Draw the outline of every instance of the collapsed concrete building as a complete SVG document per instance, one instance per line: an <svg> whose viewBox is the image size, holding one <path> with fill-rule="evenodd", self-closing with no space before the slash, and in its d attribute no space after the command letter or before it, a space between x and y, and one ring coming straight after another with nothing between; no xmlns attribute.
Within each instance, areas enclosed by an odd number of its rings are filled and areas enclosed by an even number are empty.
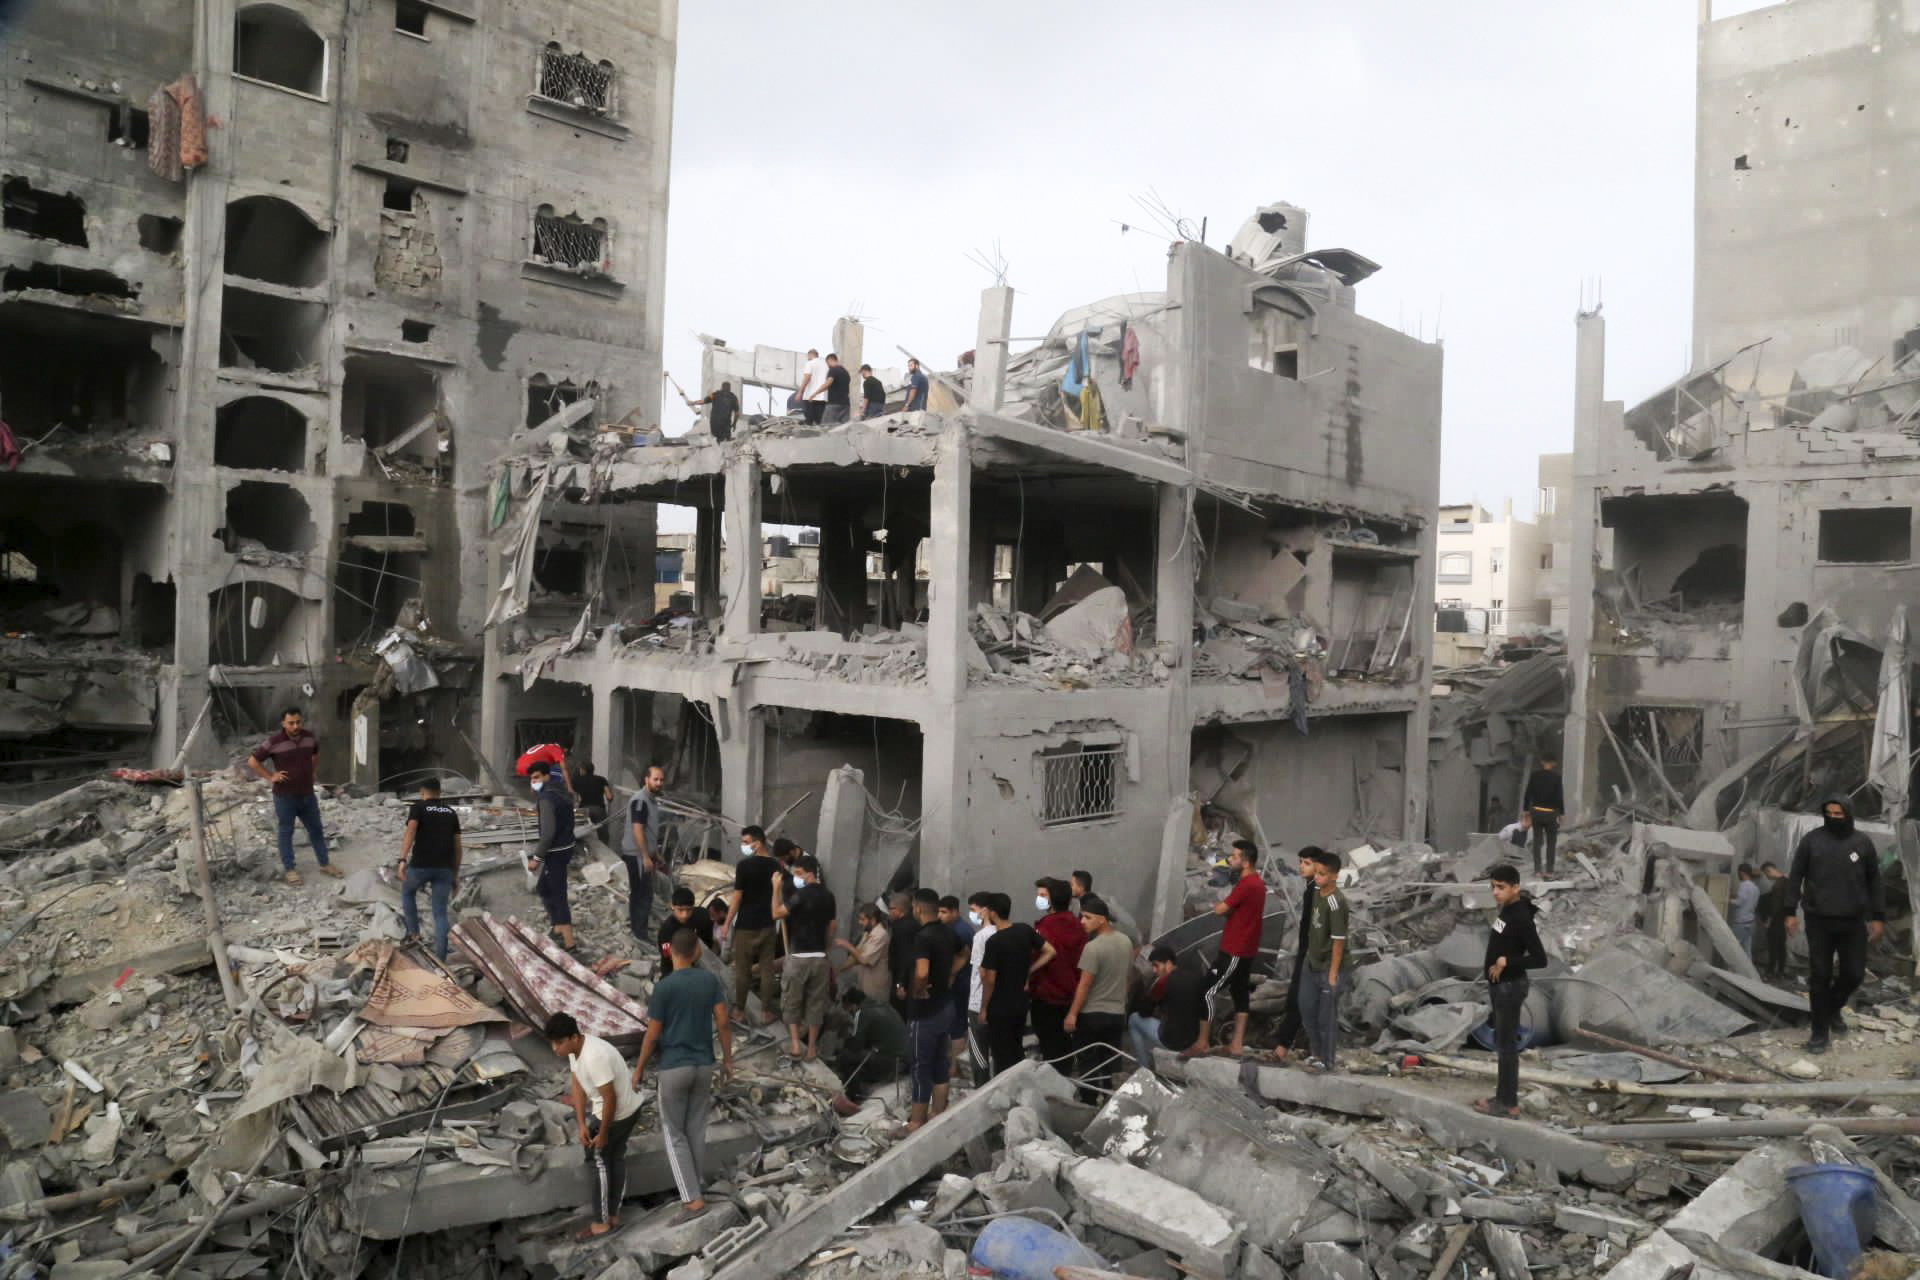
<svg viewBox="0 0 1920 1280"><path fill-rule="evenodd" d="M223 734L254 735L299 702L323 737L322 775L378 783L417 768L472 763L461 729L487 600L484 555L492 459L558 413L594 425L649 418L657 401L675 2L656 0L610 8L557 1L511 6L466 0L159 2L112 10L46 0L17 8L0 62L0 413L17 454L0 464L0 771L10 784L73 777L109 763L166 763L192 741L197 763L213 761ZM555 597L587 590L587 541L651 562L651 508L637 505L582 513L590 529L554 529L535 571Z"/></svg>
<svg viewBox="0 0 1920 1280"><path fill-rule="evenodd" d="M1912 190L1887 185L1912 137L1900 130L1920 81L1920 35L1887 6L1864 0L1795 0L1731 18L1701 13L1693 371L1632 409L1604 398L1605 326L1599 313L1579 317L1569 576L1572 698L1565 734L1569 793L1578 814L1633 795L1718 827L1752 804L1803 806L1830 789L1858 792L1866 813L1903 817L1909 762L1879 769L1879 787L1862 791L1870 760L1883 755L1874 720L1885 691L1881 672L1904 670L1904 614L1915 600L1914 512L1920 476L1920 286L1903 245L1920 224ZM1905 753L1912 709L1896 706L1886 726Z"/></svg>
<svg viewBox="0 0 1920 1280"><path fill-rule="evenodd" d="M1123 295L1068 312L1037 347L1012 353L1012 289L985 292L976 349L933 383L929 407L819 428L790 417L748 422L724 443L701 431L635 448L611 440L589 460L537 446L503 465L516 508L503 529L484 688L483 745L496 759L536 726L587 744L618 785L651 756L669 756L677 793L707 797L728 824L778 820L821 856L847 903L871 899L908 866L928 885L1016 887L1044 869L1083 867L1140 919L1178 919L1189 852L1210 819L1290 846L1350 834L1417 838L1424 830L1433 529L1437 484L1441 351L1357 314L1353 288L1377 267L1349 250L1307 251L1305 212L1274 205L1251 220L1226 253L1192 242L1172 246L1165 291ZM530 549L550 523L651 502L696 508L693 608L655 614L652 589L555 612L521 599ZM818 587L809 622L767 611L759 560L730 550L762 547L763 524L818 529ZM797 354L708 341L707 385L796 386ZM858 324L842 321L834 345L850 367L862 362ZM869 584L874 552L888 577Z"/></svg>

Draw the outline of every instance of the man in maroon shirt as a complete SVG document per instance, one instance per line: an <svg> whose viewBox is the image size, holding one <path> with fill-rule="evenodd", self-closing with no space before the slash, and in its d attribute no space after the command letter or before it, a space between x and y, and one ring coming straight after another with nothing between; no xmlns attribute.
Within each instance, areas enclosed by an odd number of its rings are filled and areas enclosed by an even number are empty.
<svg viewBox="0 0 1920 1280"><path fill-rule="evenodd" d="M1071 1036L1063 1026L1079 984L1079 959L1087 939L1082 923L1071 913L1071 890L1067 882L1054 877L1037 880L1035 907L1043 913L1034 928L1044 945L1052 946L1053 958L1034 972L1029 983L1031 1002L1029 1016L1043 1059L1061 1067L1073 1048Z"/></svg>
<svg viewBox="0 0 1920 1280"><path fill-rule="evenodd" d="M302 709L290 706L283 713L280 729L253 751L246 761L256 776L271 782L277 825L279 855L283 865L285 882L294 886L303 883L294 866L293 829L296 818L305 826L321 872L336 879L344 874L331 865L315 791L316 737L304 729Z"/></svg>
<svg viewBox="0 0 1920 1280"><path fill-rule="evenodd" d="M1215 914L1227 917L1221 931L1220 948L1213 965L1206 1000L1208 1025L1213 1021L1216 998L1223 989L1233 998L1234 1028L1228 1052L1237 1058L1243 1051L1245 1034L1250 1012L1251 971L1258 954L1262 934L1266 886L1258 871L1258 850L1250 840L1236 840L1228 860L1237 877L1227 897L1213 908Z"/></svg>

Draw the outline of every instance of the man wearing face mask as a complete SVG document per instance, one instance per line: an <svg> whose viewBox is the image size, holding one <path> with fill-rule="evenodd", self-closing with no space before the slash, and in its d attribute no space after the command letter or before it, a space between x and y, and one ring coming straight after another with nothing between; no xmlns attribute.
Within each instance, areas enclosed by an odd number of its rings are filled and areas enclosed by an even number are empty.
<svg viewBox="0 0 1920 1280"><path fill-rule="evenodd" d="M1884 931L1885 909L1878 854L1870 838L1856 830L1847 797L1835 794L1822 804L1823 825L1804 834L1792 858L1785 903L1786 929L1790 933L1798 929L1803 906L1809 955L1810 1053L1827 1053L1831 1036L1848 1034L1841 1012L1864 978L1868 943L1879 941Z"/></svg>
<svg viewBox="0 0 1920 1280"><path fill-rule="evenodd" d="M1043 1058L1062 1068L1073 1047L1071 1037L1065 1029L1065 1021L1079 984L1079 959L1086 942L1085 930L1070 910L1070 889L1066 881L1056 878L1043 878L1036 882L1035 909L1043 914L1034 929L1044 943L1053 949L1052 959L1034 972L1029 987L1032 1002L1029 1017Z"/></svg>
<svg viewBox="0 0 1920 1280"><path fill-rule="evenodd" d="M791 1057L811 1061L817 1057L819 1032L829 1003L829 954L837 922L837 904L832 893L821 883L819 862L810 855L798 855L790 871L792 891L776 888L773 918L787 921L789 949L784 965L782 987L782 1015L789 1029ZM803 1055L800 1036L804 1027L806 1039Z"/></svg>
<svg viewBox="0 0 1920 1280"><path fill-rule="evenodd" d="M780 864L767 853L764 830L755 824L742 828L741 847L742 860L736 867L735 884L728 901L727 926L730 932L734 978L734 1016L743 1021L756 964L760 968L759 988L762 1026L776 1021L774 956L775 940L773 909L774 880L780 872Z"/></svg>
<svg viewBox="0 0 1920 1280"><path fill-rule="evenodd" d="M536 890L549 916L553 936L564 949L571 950L575 944L568 898L567 873L575 848L575 813L573 796L560 780L554 779L549 765L542 760L530 763L528 774L529 784L534 791L538 825L538 842L528 868L537 873Z"/></svg>

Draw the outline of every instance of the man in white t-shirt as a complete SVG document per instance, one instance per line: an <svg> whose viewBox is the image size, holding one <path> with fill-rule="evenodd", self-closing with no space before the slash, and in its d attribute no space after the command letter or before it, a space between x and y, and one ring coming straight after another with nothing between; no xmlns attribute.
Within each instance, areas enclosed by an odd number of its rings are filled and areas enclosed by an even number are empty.
<svg viewBox="0 0 1920 1280"><path fill-rule="evenodd" d="M826 407L829 387L828 366L816 349L809 349L798 394L802 403L804 419L807 423L817 425L822 422Z"/></svg>
<svg viewBox="0 0 1920 1280"><path fill-rule="evenodd" d="M629 1070L619 1051L604 1039L583 1034L572 1016L561 1011L550 1016L544 1032L554 1054L567 1057L571 1078L570 1099L587 1164L593 1170L594 1221L578 1234L585 1239L604 1235L616 1227L626 1183L625 1154L629 1137L639 1118L641 1102L632 1084Z"/></svg>
<svg viewBox="0 0 1920 1280"><path fill-rule="evenodd" d="M983 963L987 944L999 929L990 918L989 907L993 896L990 892L978 891L969 896L968 917L975 930L972 938L970 959L971 985L967 1000L966 1040L972 1077L976 1084L983 1082L992 1074L988 1053L984 1017Z"/></svg>

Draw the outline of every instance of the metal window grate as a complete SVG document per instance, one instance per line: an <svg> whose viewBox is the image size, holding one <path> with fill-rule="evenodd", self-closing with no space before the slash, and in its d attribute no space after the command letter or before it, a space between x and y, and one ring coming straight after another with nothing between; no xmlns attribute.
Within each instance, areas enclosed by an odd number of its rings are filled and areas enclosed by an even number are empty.
<svg viewBox="0 0 1920 1280"><path fill-rule="evenodd" d="M516 756L538 745L554 742L570 752L573 747L578 725L577 719L528 719L516 721L514 727Z"/></svg>
<svg viewBox="0 0 1920 1280"><path fill-rule="evenodd" d="M591 61L580 53L568 54L557 48L543 49L539 71L538 93L542 97L600 114L610 114L613 108L614 70L610 63Z"/></svg>
<svg viewBox="0 0 1920 1280"><path fill-rule="evenodd" d="M1114 816L1117 812L1119 746L1085 746L1074 744L1041 753L1042 775L1042 824L1048 826L1063 825Z"/></svg>
<svg viewBox="0 0 1920 1280"><path fill-rule="evenodd" d="M564 218L545 212L536 213L534 231L534 260L577 269L590 268L605 271L607 267L607 234L603 228L574 218Z"/></svg>

